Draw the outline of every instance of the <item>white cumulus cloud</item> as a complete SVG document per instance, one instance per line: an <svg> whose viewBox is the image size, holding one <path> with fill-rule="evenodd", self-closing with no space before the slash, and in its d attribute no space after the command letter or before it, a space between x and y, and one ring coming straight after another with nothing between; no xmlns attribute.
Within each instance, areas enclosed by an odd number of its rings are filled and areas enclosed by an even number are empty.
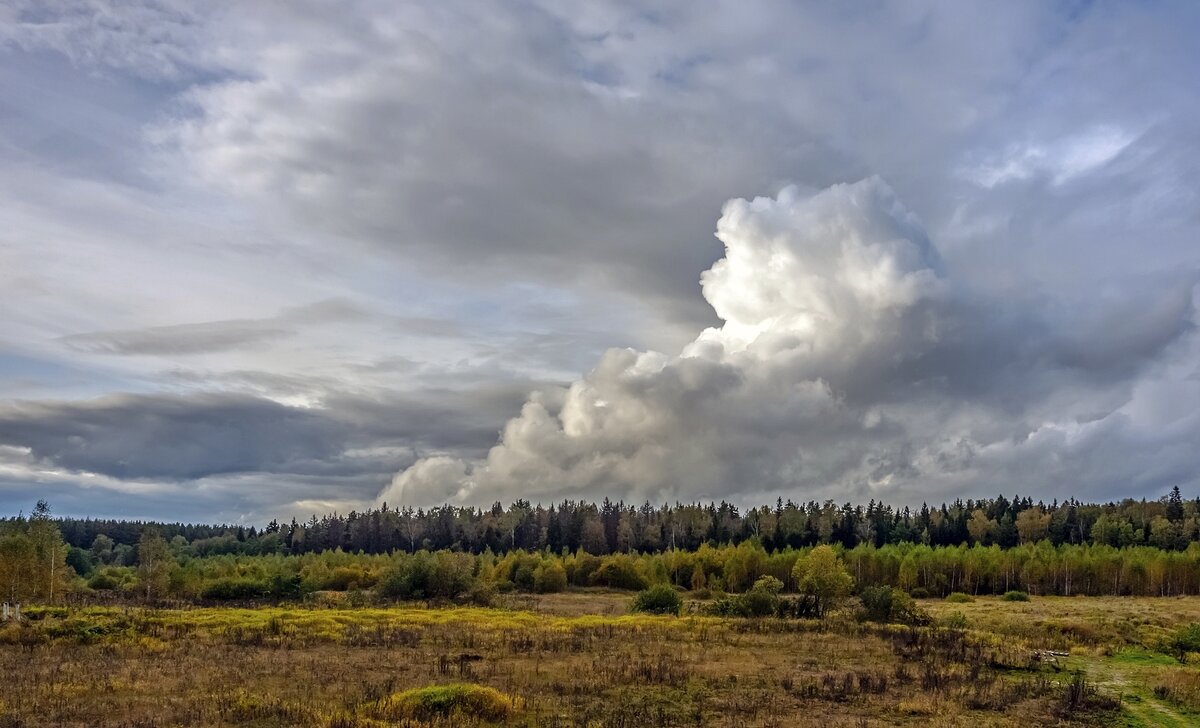
<svg viewBox="0 0 1200 728"><path fill-rule="evenodd" d="M1194 306L1176 306L1134 328L1163 330L1160 335L1081 343L1086 321L1020 301L983 301L952 285L919 221L878 177L809 194L791 186L774 198L730 201L716 227L726 255L701 276L704 296L725 323L704 331L677 356L623 349L608 350L593 370L566 388L533 394L483 461L467 462L439 456L426 459L399 473L379 497L391 503L482 502L513 497L547 500L617 494L628 499L731 498L744 501L780 493L853 499L881 497L902 501L944 493L1028 487L1040 469L1064 480L1056 485L1102 487L1106 477L1136 478L1137 447L1153 435L1136 428L1132 412L1149 405L1157 414L1154 430L1164 430L1163 416L1192 433L1196 418L1147 400L1155 385L1134 386L1140 362L1188 355ZM1161 364L1149 381L1186 376ZM1085 356L1080 346L1102 346L1105 357Z"/></svg>

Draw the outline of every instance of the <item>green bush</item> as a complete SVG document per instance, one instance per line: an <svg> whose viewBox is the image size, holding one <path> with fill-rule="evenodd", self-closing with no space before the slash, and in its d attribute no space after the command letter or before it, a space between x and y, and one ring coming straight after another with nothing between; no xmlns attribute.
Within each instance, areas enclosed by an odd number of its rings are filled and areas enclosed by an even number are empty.
<svg viewBox="0 0 1200 728"><path fill-rule="evenodd" d="M1018 602L1026 602L1030 601L1030 597L1027 592L1016 590L1012 590L1005 593L1002 597L1003 601Z"/></svg>
<svg viewBox="0 0 1200 728"><path fill-rule="evenodd" d="M968 622L966 616L960 611L955 611L946 615L938 621L938 626L948 629L959 630L966 629Z"/></svg>
<svg viewBox="0 0 1200 728"><path fill-rule="evenodd" d="M456 718L496 722L504 720L522 707L521 699L501 692L493 688L474 684L460 683L411 689L368 704L363 708L369 717L389 721L419 721L426 723Z"/></svg>
<svg viewBox="0 0 1200 728"><path fill-rule="evenodd" d="M946 596L944 601L951 603L971 603L975 601L974 597L962 592L953 592Z"/></svg>
<svg viewBox="0 0 1200 728"><path fill-rule="evenodd" d="M769 575L760 577L746 593L741 598L748 616L756 617L773 616L779 613L780 599L779 594L784 584L777 578Z"/></svg>
<svg viewBox="0 0 1200 728"><path fill-rule="evenodd" d="M929 598L930 594L927 588L921 587L914 587L908 593L915 599L922 599Z"/></svg>
<svg viewBox="0 0 1200 728"><path fill-rule="evenodd" d="M749 590L743 594L725 596L707 606L706 613L716 616L743 617L762 617L779 615L785 612L803 611L789 602L785 610L785 603L779 595L783 585L780 580L772 576L764 576L759 578ZM809 600L802 599L794 604L809 604Z"/></svg>
<svg viewBox="0 0 1200 728"><path fill-rule="evenodd" d="M1173 656L1181 663L1185 663L1189 653L1200 652L1200 624L1192 623L1179 629L1167 638L1160 647L1160 651Z"/></svg>
<svg viewBox="0 0 1200 728"><path fill-rule="evenodd" d="M378 595L387 598L410 599L456 599L469 593L474 586L476 580L474 575L475 559L470 554L442 550L434 553L423 551L412 554L396 554L391 565L385 569L375 587Z"/></svg>
<svg viewBox="0 0 1200 728"><path fill-rule="evenodd" d="M659 614L669 614L676 615L680 613L683 603L681 598L674 588L666 584L658 584L638 593L634 598L631 604L631 611Z"/></svg>
<svg viewBox="0 0 1200 728"><path fill-rule="evenodd" d="M638 573L635 560L625 555L615 555L609 557L602 562L599 568L590 575L589 580L592 585L603 586L616 589L638 590L647 589L646 580Z"/></svg>
<svg viewBox="0 0 1200 728"><path fill-rule="evenodd" d="M256 599L264 596L270 591L266 584L257 580L241 577L219 579L211 583L204 588L201 595L204 599L226 601Z"/></svg>
<svg viewBox="0 0 1200 728"><path fill-rule="evenodd" d="M110 590L115 589L119 586L119 582L110 574L103 572L97 572L87 583L89 588L96 590Z"/></svg>
<svg viewBox="0 0 1200 728"><path fill-rule="evenodd" d="M567 585L567 577L566 572L559 560L550 560L539 565L533 572L533 590L539 593L553 593L565 591Z"/></svg>
<svg viewBox="0 0 1200 728"><path fill-rule="evenodd" d="M870 621L914 625L930 623L931 619L927 613L918 606L910 595L902 590L884 586L864 588L860 595L862 606L861 617Z"/></svg>

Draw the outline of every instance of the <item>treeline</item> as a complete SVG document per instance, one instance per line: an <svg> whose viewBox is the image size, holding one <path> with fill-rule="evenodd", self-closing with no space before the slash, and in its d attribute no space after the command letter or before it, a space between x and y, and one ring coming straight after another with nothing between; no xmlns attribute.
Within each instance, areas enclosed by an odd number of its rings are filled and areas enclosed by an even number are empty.
<svg viewBox="0 0 1200 728"><path fill-rule="evenodd" d="M596 555L583 551L515 551L477 554L449 550L363 554L335 550L301 555L228 555L197 557L147 531L138 567L106 565L100 561L86 574L86 590L141 597L204 600L300 599L316 592L349 592L359 598L472 600L484 604L499 592L550 593L574 587L599 587L635 591L662 584L700 594L745 593L765 575L778 579L785 592L797 592L796 566L813 548L768 550L757 539L720 547L703 544L695 551ZM1037 595L1123 595L1156 596L1200 595L1200 542L1178 552L1142 546L1120 548L1104 545L1058 545L1045 541L1003 549L998 546L859 545L851 549L833 547L858 592L869 587L895 587L917 597L939 597L954 592L983 595L1020 590ZM146 554L155 554L157 566L146 562Z"/></svg>
<svg viewBox="0 0 1200 728"><path fill-rule="evenodd" d="M332 549L288 555L280 549L265 554L211 553L204 545L215 536L190 542L178 532L169 540L154 527L142 528L137 544L120 544L100 533L87 548L67 545L46 503L39 502L31 517L0 522L0 596L9 601L58 601L68 594L85 598L104 596L152 601L165 598L208 600L299 599L320 591L348 592L360 599L470 599L484 603L498 592L557 592L573 586L637 590L661 584L699 593L745 593L764 577L772 577L786 593L797 591L796 566L814 547L774 546L761 535L722 544L702 542L695 548L594 553L585 547L469 551L446 549L397 549L387 554ZM1200 593L1200 541L1180 549L1151 546L1052 542L1047 524L1039 539L1003 549L1000 544L931 545L918 542L817 546L835 555L859 592L870 587L894 587L914 596L942 596L956 591L992 595L1020 589L1034 594L1167 596ZM1161 504L1166 515L1181 507L1180 525L1195 517L1175 492ZM251 534L238 543L261 543L272 535L282 543L279 531ZM1045 523L1054 512L1025 508ZM1102 513L1093 524L1101 523L1112 514Z"/></svg>
<svg viewBox="0 0 1200 728"><path fill-rule="evenodd" d="M151 523L67 518L58 521L67 544L78 549L98 549L117 563L132 564L141 534L149 526L169 541L184 541L195 556L230 554L305 554L337 549L371 554L447 550L476 554L514 550L585 551L594 555L698 549L702 544L736 543L754 538L769 551L829 544L851 549L861 545L881 546L912 543L935 546L979 545L1006 548L1047 540L1052 545L1148 546L1177 551L1200 539L1200 499L1185 501L1177 487L1159 501L1131 500L1105 504L1086 504L1073 500L1048 504L1021 497L957 501L937 507L897 508L873 501L867 505L783 501L743 511L729 503L634 506L606 499L601 505L570 500L544 507L520 499L506 508L498 502L489 509L445 505L431 509L381 508L286 523L273 521L264 528Z"/></svg>

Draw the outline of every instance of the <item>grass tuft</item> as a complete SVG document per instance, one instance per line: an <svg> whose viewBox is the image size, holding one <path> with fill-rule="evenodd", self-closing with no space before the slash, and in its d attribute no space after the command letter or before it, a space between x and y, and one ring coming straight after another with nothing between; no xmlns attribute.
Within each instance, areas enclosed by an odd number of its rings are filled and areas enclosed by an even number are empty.
<svg viewBox="0 0 1200 728"><path fill-rule="evenodd" d="M523 700L490 687L469 683L455 683L411 689L386 697L364 706L364 712L371 718L394 721L408 720L429 721L441 718L468 718L493 722L503 720L523 708Z"/></svg>

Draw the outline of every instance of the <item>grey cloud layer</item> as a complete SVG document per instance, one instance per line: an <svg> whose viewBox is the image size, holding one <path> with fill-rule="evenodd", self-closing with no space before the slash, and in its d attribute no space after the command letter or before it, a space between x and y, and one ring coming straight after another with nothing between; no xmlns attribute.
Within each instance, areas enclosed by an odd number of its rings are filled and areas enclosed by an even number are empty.
<svg viewBox="0 0 1200 728"><path fill-rule="evenodd" d="M192 480L235 473L269 473L284 478L298 475L344 477L372 474L380 478L424 450L481 453L495 437L494 422L520 403L525 388L486 387L467 392L432 390L415 395L382 394L376 397L331 394L320 408L291 407L268 399L240 394L199 393L188 395L118 395L85 402L13 402L0 407L0 444L27 449L34 461L76 472L93 473L119 479Z"/></svg>
<svg viewBox="0 0 1200 728"><path fill-rule="evenodd" d="M16 0L0 11L0 397L0 458L0 502L25 503L21 482L62 491L103 477L201 517L227 498L239 518L372 499L395 470L431 454L400 479L415 500L626 495L755 497L860 492L906 502L970 492L1040 488L1085 497L1152 495L1166 484L1194 482L1195 288L1200 261L1200 97L1190 92L1199 66L1200 5L1185 0L1150 3L914 2L877 4L630 2L257 2ZM817 190L879 174L896 193L828 192L826 211L805 203ZM752 245L724 247L711 233L720 216L723 236L795 241L763 259ZM827 247L850 232L884 247L847 262ZM682 357L602 351L615 346L683 353ZM768 202L721 204L761 194Z"/></svg>

